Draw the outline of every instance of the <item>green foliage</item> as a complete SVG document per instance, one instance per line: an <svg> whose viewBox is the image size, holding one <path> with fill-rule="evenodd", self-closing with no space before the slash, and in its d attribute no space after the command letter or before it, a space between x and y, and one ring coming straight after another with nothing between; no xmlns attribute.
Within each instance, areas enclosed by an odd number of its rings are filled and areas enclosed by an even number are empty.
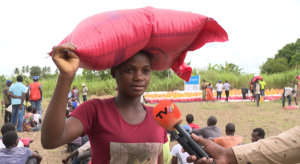
<svg viewBox="0 0 300 164"><path fill-rule="evenodd" d="M272 59L274 58L268 58L267 62L265 63L259 67L261 71L262 74L270 74L284 72L290 69L289 66L288 62L287 64L287 59L285 58L278 58Z"/></svg>
<svg viewBox="0 0 300 164"><path fill-rule="evenodd" d="M92 79L103 80L112 79L111 74L111 73L110 69L99 71L95 71L83 69L82 74L85 79Z"/></svg>
<svg viewBox="0 0 300 164"><path fill-rule="evenodd" d="M19 69L17 68L15 68L14 73L15 75L19 75L20 73Z"/></svg>
<svg viewBox="0 0 300 164"><path fill-rule="evenodd" d="M295 43L291 43L287 44L280 50L279 49L277 55L276 53L274 58L269 58L268 57L267 62L263 63L259 68L261 69L261 73L265 73L269 74L281 72L284 72L288 70L292 69L296 67L300 64L300 37ZM285 59L287 60L282 60ZM275 68L270 68L273 67Z"/></svg>
<svg viewBox="0 0 300 164"><path fill-rule="evenodd" d="M235 74L240 74L244 72L240 72L244 69L243 68L239 68L239 66L232 63L227 63L229 62L225 61L225 65L219 64L220 65L216 64L213 66L212 67L210 62L209 65L207 69L207 70L211 70L223 72L231 72Z"/></svg>
<svg viewBox="0 0 300 164"><path fill-rule="evenodd" d="M40 67L38 66L34 66L30 67L30 75L31 77L36 76L41 76L43 72L42 71Z"/></svg>

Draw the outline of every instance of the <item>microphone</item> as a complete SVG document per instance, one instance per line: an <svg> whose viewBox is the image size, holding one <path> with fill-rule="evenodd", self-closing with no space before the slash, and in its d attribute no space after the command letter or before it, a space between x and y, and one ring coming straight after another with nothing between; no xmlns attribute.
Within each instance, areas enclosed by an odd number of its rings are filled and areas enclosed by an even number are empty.
<svg viewBox="0 0 300 164"><path fill-rule="evenodd" d="M154 107L153 112L154 117L157 123L164 128L170 131L172 131L176 129L180 134L176 135L175 138L178 142L184 149L189 155L195 155L197 158L197 160L201 158L205 157L208 159L210 158L208 154L202 149L201 145L197 144L192 138L190 134L180 125L182 121L182 116L180 111L176 105L170 101L164 100ZM215 164L215 162L212 163Z"/></svg>

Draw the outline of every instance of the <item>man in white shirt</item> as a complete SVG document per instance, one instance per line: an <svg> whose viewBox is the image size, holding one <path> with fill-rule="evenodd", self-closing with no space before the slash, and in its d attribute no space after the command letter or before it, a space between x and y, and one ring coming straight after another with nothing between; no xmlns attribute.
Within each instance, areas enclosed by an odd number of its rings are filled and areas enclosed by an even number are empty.
<svg viewBox="0 0 300 164"><path fill-rule="evenodd" d="M289 107L291 104L291 97L289 96L293 96L295 101L295 104L298 105L297 102L296 95L296 91L290 87L285 87L284 90L282 97L282 107L285 107L285 101L286 97L288 98L289 102Z"/></svg>
<svg viewBox="0 0 300 164"><path fill-rule="evenodd" d="M225 101L227 101L228 103L229 91L231 86L228 82L227 80L226 80L224 85L226 97Z"/></svg>
<svg viewBox="0 0 300 164"><path fill-rule="evenodd" d="M218 80L218 83L216 85L217 97L217 102L218 100L218 96L220 101L221 100L222 90L224 86L223 85L221 82L221 80Z"/></svg>
<svg viewBox="0 0 300 164"><path fill-rule="evenodd" d="M178 145L175 145L172 149L170 153L172 155L171 164L177 164L179 161L179 164L188 164L187 160L186 160L189 155L187 152L183 153L182 152L182 146L180 144L176 144ZM188 125L182 125L182 127L186 130L187 130L188 133L191 133L192 131L190 126Z"/></svg>

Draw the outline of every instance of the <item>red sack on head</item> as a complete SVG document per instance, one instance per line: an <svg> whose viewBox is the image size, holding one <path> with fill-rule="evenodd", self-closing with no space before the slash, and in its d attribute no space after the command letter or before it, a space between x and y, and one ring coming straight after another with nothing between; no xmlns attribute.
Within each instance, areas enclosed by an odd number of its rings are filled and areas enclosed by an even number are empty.
<svg viewBox="0 0 300 164"><path fill-rule="evenodd" d="M300 80L300 75L299 75L295 77L297 78L296 79Z"/></svg>
<svg viewBox="0 0 300 164"><path fill-rule="evenodd" d="M96 14L83 20L75 28L60 44L71 42L77 46L75 53L80 57L80 67L92 70L102 70L114 67L125 61L142 49L150 53L152 57L151 62L152 66L152 70L159 71L163 71L172 68L177 75L186 81L189 81L192 69L183 62L188 51L193 51L200 48L207 43L212 42L223 42L228 41L228 36L225 30L214 20L205 16L193 13L180 11L161 9L156 9L149 6L144 8L134 9L113 11Z"/></svg>
<svg viewBox="0 0 300 164"><path fill-rule="evenodd" d="M257 76L253 78L252 83L258 81L256 80L260 80L264 79L260 76Z"/></svg>

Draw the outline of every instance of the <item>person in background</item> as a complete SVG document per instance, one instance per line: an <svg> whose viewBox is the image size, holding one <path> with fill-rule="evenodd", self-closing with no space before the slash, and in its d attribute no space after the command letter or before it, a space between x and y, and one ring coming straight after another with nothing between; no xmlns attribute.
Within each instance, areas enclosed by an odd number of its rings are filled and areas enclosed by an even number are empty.
<svg viewBox="0 0 300 164"><path fill-rule="evenodd" d="M207 85L205 81L205 80L204 78L202 83L201 83L202 97L202 101L205 101L206 99L206 89Z"/></svg>
<svg viewBox="0 0 300 164"><path fill-rule="evenodd" d="M218 83L216 85L217 97L217 102L218 100L218 96L220 101L221 99L222 91L224 86L223 85L221 82L221 80L218 80Z"/></svg>
<svg viewBox="0 0 300 164"><path fill-rule="evenodd" d="M214 95L212 91L213 87L212 89L210 82L206 88L206 100L209 101L214 101Z"/></svg>
<svg viewBox="0 0 300 164"><path fill-rule="evenodd" d="M265 89L265 85L266 85L264 80L262 78L259 82L261 86L261 94L264 98L265 101L265 91L264 93Z"/></svg>
<svg viewBox="0 0 300 164"><path fill-rule="evenodd" d="M176 163L183 164L188 164L188 162L186 160L189 155L187 152L182 153L182 146L180 144L176 144L172 149L170 153L172 156L171 164L178 164ZM188 125L182 125L183 128L189 133L193 132L192 131L191 127Z"/></svg>
<svg viewBox="0 0 300 164"><path fill-rule="evenodd" d="M27 132L34 131L39 131L40 129L40 127L35 125L37 125L37 122L34 121L34 114L32 112L33 110L31 106L30 106L26 108L26 112L27 111L24 116L23 123L23 131L29 131Z"/></svg>
<svg viewBox="0 0 300 164"><path fill-rule="evenodd" d="M170 137L168 134L168 140L163 146L163 153L164 163L166 164L170 164L171 158L172 160L172 155L170 153Z"/></svg>
<svg viewBox="0 0 300 164"><path fill-rule="evenodd" d="M225 101L229 102L228 101L229 95L229 91L231 86L226 79L224 86L226 97Z"/></svg>
<svg viewBox="0 0 300 164"><path fill-rule="evenodd" d="M41 118L40 114L37 113L37 109L36 108L32 108L32 112L34 116L34 120L37 124L35 125L40 126L41 124Z"/></svg>
<svg viewBox="0 0 300 164"><path fill-rule="evenodd" d="M209 139L207 138L212 138L221 137L222 136L221 129L219 127L215 126L217 122L217 118L214 116L210 116L207 120L207 126L199 129L193 129L192 132L197 135L200 136L201 136L202 134L203 138Z"/></svg>
<svg viewBox="0 0 300 164"><path fill-rule="evenodd" d="M243 143L243 138L240 136L234 135L235 131L235 125L232 123L228 123L226 126L225 130L226 136L214 138L215 139L209 139L221 146L225 148L230 148L234 146L236 146L241 143Z"/></svg>
<svg viewBox="0 0 300 164"><path fill-rule="evenodd" d="M15 131L15 126L11 123L8 123L4 124L1 128L1 132L2 136L6 133L10 131ZM0 137L0 149L5 148L5 145L3 144L2 137ZM20 140L17 146L18 147L24 147L24 143Z"/></svg>
<svg viewBox="0 0 300 164"><path fill-rule="evenodd" d="M283 94L282 95L282 107L285 107L285 100L287 97L289 101L288 105L289 103L289 107L291 104L291 96L293 96L295 101L295 104L298 105L296 97L296 91L293 89L289 87L285 87L284 90Z"/></svg>
<svg viewBox="0 0 300 164"><path fill-rule="evenodd" d="M62 162L66 164L69 160L69 159L73 158L72 159L76 156L77 156L77 159L79 155L86 152L87 150L88 152L91 148L90 143L90 141L87 141L86 143L77 149L73 151L70 155L63 159L62 158ZM87 164L88 164L88 163L91 159L91 157L87 158L89 159L77 160L81 162L79 163ZM75 164L75 160L73 160L74 162ZM73 164L73 162L71 163Z"/></svg>
<svg viewBox="0 0 300 164"><path fill-rule="evenodd" d="M73 86L72 93L72 95L74 95L78 103L79 101L80 103L79 99L79 95L80 97L79 92L79 90L75 87L77 86Z"/></svg>
<svg viewBox="0 0 300 164"><path fill-rule="evenodd" d="M33 79L33 83L32 83L29 85L27 93L28 93L30 102L32 107L32 108L36 108L38 112L41 116L42 119L42 113L43 113L41 104L42 102L42 84L37 81L39 81L39 77L38 76L34 76Z"/></svg>
<svg viewBox="0 0 300 164"><path fill-rule="evenodd" d="M22 132L22 125L23 121L24 107L25 103L24 102L26 98L26 86L21 82L23 82L23 78L20 74L18 77L17 75L17 82L11 85L9 89L9 93L11 98L12 108L12 113L11 124L12 122L15 126L16 124L16 120L18 119L17 131L20 132Z"/></svg>
<svg viewBox="0 0 300 164"><path fill-rule="evenodd" d="M68 109L69 113L68 115L70 115L73 111L75 108L73 105L69 105L69 111Z"/></svg>
<svg viewBox="0 0 300 164"><path fill-rule="evenodd" d="M255 98L257 103L257 107L259 107L260 97L261 93L262 93L261 89L261 85L260 85L259 81L259 80L252 83L253 87L253 92L254 98Z"/></svg>
<svg viewBox="0 0 300 164"><path fill-rule="evenodd" d="M264 139L265 137L265 131L261 128L257 128L253 129L253 131L251 135L252 137L252 142L256 142L261 139Z"/></svg>
<svg viewBox="0 0 300 164"><path fill-rule="evenodd" d="M187 162L195 162L195 164L212 164L213 161L218 164L280 164L289 164L300 163L299 153L300 151L300 126L297 126L280 134L279 135L259 140L256 142L239 146L235 146L231 148L224 148L209 140L204 139L193 134L191 136L198 144L202 145L204 150L212 157L208 161L205 157L198 160L195 156L191 156L187 157Z"/></svg>
<svg viewBox="0 0 300 164"><path fill-rule="evenodd" d="M200 129L200 128L197 124L193 124L194 118L192 114L188 114L186 117L186 120L189 126L193 129Z"/></svg>
<svg viewBox="0 0 300 164"><path fill-rule="evenodd" d="M9 94L9 89L13 81L9 80L6 81L6 86L4 87L3 92L5 107L6 108L11 105L11 98ZM4 125L5 123L9 123L11 122L11 118L12 114L9 112L5 110L4 119Z"/></svg>
<svg viewBox="0 0 300 164"><path fill-rule="evenodd" d="M0 155L1 163L6 164L12 164L10 163L19 164L25 164L23 163L30 164L40 164L41 160L42 162L42 157L36 152L32 152L29 148L25 147L17 147L17 146L20 141L19 141L17 133L14 131L9 131L3 135L3 139L2 139L5 146L5 148L0 149Z"/></svg>
<svg viewBox="0 0 300 164"><path fill-rule="evenodd" d="M300 80L297 82L296 83L297 76L294 80L295 87L295 91L299 93L297 93L299 96L300 92ZM298 86L298 87L297 88L297 86Z"/></svg>
<svg viewBox="0 0 300 164"><path fill-rule="evenodd" d="M68 96L68 100L72 98L72 93L73 92L69 91Z"/></svg>
<svg viewBox="0 0 300 164"><path fill-rule="evenodd" d="M85 83L82 84L83 89L82 92L83 98L83 102L86 102L87 100L87 94L88 88L87 88Z"/></svg>
<svg viewBox="0 0 300 164"><path fill-rule="evenodd" d="M249 89L245 87L244 86L241 90L243 98L243 100L246 100L247 98L246 94L248 94L248 91Z"/></svg>

